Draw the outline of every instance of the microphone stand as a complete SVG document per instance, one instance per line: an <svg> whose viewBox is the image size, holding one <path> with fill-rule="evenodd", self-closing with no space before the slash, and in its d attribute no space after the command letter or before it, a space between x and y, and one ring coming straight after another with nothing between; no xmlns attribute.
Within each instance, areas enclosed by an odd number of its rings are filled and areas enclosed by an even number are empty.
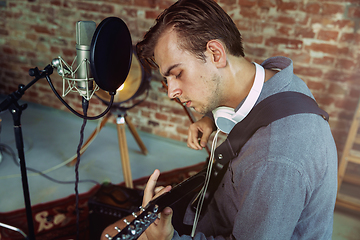
<svg viewBox="0 0 360 240"><path fill-rule="evenodd" d="M22 182L23 192L27 218L28 228L28 237L25 239L35 240L34 224L33 221L31 205L28 183L26 166L25 159L23 138L21 124L21 115L23 111L27 108L27 104L19 105L18 101L22 96L28 88L29 88L40 79L52 74L53 68L49 64L44 70L40 71L37 67L29 70L29 75L36 77L27 85L20 84L18 87L18 90L9 95L0 105L0 112L5 111L7 108L13 116L15 139L20 163Z"/></svg>

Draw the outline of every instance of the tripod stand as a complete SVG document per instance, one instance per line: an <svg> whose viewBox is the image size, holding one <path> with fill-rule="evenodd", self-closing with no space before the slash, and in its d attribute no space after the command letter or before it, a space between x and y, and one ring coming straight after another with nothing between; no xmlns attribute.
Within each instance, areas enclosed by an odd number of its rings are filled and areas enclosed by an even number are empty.
<svg viewBox="0 0 360 240"><path fill-rule="evenodd" d="M44 68L41 72L38 68L30 69L29 71L29 75L35 77L29 84L25 85L21 84L18 86L18 90L9 95L4 101L0 103L0 112L7 110L9 110L13 118L15 139L16 141L16 147L18 152L18 156L20 164L21 175L23 191L24 200L26 212L28 227L28 239L33 240L35 239L34 222L33 223L31 204L27 173L26 167L24 147L22 130L21 123L21 116L23 111L27 108L27 104L19 105L18 101L24 95L25 91L38 81L39 79L47 77L53 73L53 68L49 65Z"/></svg>
<svg viewBox="0 0 360 240"><path fill-rule="evenodd" d="M80 151L80 155L87 149L90 144L95 138L96 136L105 125L111 116L112 115L116 116L116 122L119 148L122 165L125 184L125 186L129 188L133 188L132 176L129 158L128 149L125 130L125 126L127 125L130 131L144 155L147 155L148 152L146 146L145 146L130 119L127 115L125 109L120 107L112 107L107 115L104 116L99 123L98 126L92 133L83 145ZM76 154L70 159L72 159L69 165L71 166L75 165L76 161Z"/></svg>

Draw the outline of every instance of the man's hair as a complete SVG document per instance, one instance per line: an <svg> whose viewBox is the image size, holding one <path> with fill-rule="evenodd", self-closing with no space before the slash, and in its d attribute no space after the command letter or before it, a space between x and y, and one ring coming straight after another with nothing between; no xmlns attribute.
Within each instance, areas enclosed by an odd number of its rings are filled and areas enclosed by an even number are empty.
<svg viewBox="0 0 360 240"><path fill-rule="evenodd" d="M179 47L192 53L199 58L205 61L205 54L207 43L211 40L219 40L225 45L225 49L232 55L237 56L244 56L241 35L235 24L227 13L213 0L179 0L160 14L157 18L154 25L145 35L143 40L137 44L136 48L138 57L142 60L144 60L154 68L159 68L154 59L154 49L162 33L167 30L173 28L177 34Z"/></svg>

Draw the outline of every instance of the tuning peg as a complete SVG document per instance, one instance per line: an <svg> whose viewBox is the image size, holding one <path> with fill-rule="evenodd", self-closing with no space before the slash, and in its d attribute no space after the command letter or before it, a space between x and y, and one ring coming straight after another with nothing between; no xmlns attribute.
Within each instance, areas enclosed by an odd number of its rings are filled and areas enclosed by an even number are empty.
<svg viewBox="0 0 360 240"><path fill-rule="evenodd" d="M120 231L122 230L117 227L115 227L115 231L116 229L118 232L122 232Z"/></svg>
<svg viewBox="0 0 360 240"><path fill-rule="evenodd" d="M128 225L130 225L130 222L126 219L122 220Z"/></svg>
<svg viewBox="0 0 360 240"><path fill-rule="evenodd" d="M105 234L105 236L108 240L112 240L112 237L109 236L111 235Z"/></svg>
<svg viewBox="0 0 360 240"><path fill-rule="evenodd" d="M133 217L137 218L138 217L136 213L134 211L132 214Z"/></svg>

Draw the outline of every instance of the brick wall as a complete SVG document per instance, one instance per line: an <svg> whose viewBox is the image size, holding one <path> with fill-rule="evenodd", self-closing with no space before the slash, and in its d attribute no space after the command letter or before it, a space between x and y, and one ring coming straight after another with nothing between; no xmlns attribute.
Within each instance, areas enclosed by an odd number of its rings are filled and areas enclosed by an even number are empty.
<svg viewBox="0 0 360 240"><path fill-rule="evenodd" d="M309 86L321 107L328 111L331 117L330 123L340 155L341 154L360 94L360 9L360 0L218 0L219 4L232 16L243 36L245 51L248 59L260 63L265 59L272 56L281 55L293 58L295 71ZM28 70L36 66L42 69L51 62L54 57L61 56L70 64L75 56L75 22L81 20L91 20L97 23L109 16L117 16L123 19L128 26L134 43L141 39L144 33L152 24L154 19L165 7L170 5L175 0L113 0L91 1L57 0L0 0L0 94L8 94L16 90L19 84L28 84L32 79L28 74ZM187 127L190 121L180 105L169 100L155 72L147 100L128 112L133 122L138 129L158 135L182 141L186 140ZM45 79L41 79L26 92L22 99L65 110L65 108L51 91ZM89 114L96 115L106 107L95 98L91 98ZM65 99L69 104L80 111L80 97L76 93L68 95ZM51 77L59 92L62 88L62 79L54 73Z"/></svg>

